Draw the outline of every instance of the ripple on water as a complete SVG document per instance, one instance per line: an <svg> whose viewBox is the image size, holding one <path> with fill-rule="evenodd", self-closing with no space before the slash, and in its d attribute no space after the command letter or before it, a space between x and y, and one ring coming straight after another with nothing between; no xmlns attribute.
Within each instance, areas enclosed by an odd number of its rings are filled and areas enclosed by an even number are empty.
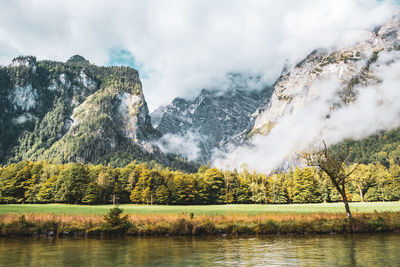
<svg viewBox="0 0 400 267"><path fill-rule="evenodd" d="M165 238L141 237L106 239L74 239L70 238L48 239L20 238L0 238L0 266L93 266L97 267L106 266L212 266L354 266L397 266L400 261L400 235L395 233L389 234L341 235L311 235L240 237L207 236L203 237L171 237Z"/></svg>

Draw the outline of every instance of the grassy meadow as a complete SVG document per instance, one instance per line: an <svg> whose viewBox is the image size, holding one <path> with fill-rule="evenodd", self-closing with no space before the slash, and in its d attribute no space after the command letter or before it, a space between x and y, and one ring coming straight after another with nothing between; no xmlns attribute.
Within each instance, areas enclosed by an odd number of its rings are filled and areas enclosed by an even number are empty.
<svg viewBox="0 0 400 267"><path fill-rule="evenodd" d="M272 213L279 214L299 214L322 213L344 213L344 207L342 202L337 203L301 204L288 204L278 205L266 204L268 205L246 204L216 205L197 205L179 206L157 205L138 205L126 204L118 206L123 209L124 213L140 215L163 215L167 214L176 215L187 214L192 213L196 215L230 215L234 214L241 215L259 215ZM0 207L0 214L44 214L67 215L102 215L109 211L112 205L79 205L57 204L2 204ZM358 202L349 204L353 213L370 213L375 211L379 212L390 211L400 211L400 202L365 202L363 203Z"/></svg>
<svg viewBox="0 0 400 267"><path fill-rule="evenodd" d="M85 206L81 205L51 204L32 204L0 205L0 236L14 236L18 235L39 236L100 236L112 234L141 236L154 235L162 236L177 235L228 234L294 234L317 233L358 233L387 231L392 232L400 231L400 202L377 202L373 203L351 203L354 219L348 220L344 211L343 203L276 205L210 205L188 206L134 205L119 205L123 210L123 214L117 215L108 224L106 218L111 212L112 205Z"/></svg>

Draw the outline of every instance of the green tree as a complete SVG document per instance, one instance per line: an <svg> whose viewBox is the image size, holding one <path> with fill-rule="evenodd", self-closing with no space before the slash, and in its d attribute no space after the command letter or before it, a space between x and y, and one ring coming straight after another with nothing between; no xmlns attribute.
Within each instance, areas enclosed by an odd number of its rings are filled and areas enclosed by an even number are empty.
<svg viewBox="0 0 400 267"><path fill-rule="evenodd" d="M56 189L56 182L58 178L57 176L53 176L48 179L42 184L38 193L37 196L38 201L42 203L50 203L55 201Z"/></svg>
<svg viewBox="0 0 400 267"><path fill-rule="evenodd" d="M195 177L181 173L175 173L172 185L170 183L169 187L172 187L173 196L175 205L176 204L184 204L182 205L194 204L198 201L198 197L199 193L197 186Z"/></svg>
<svg viewBox="0 0 400 267"><path fill-rule="evenodd" d="M369 165L362 164L361 163L349 177L351 184L356 188L357 188L360 198L361 202L364 202L364 195L368 189L367 186L371 183L372 175L371 170ZM350 166L350 169L355 168L355 165L351 165L353 166Z"/></svg>
<svg viewBox="0 0 400 267"><path fill-rule="evenodd" d="M224 176L222 172L216 168L212 168L207 170L204 174L204 181L207 189L208 195L208 203L212 204L223 203L225 198L224 193Z"/></svg>
<svg viewBox="0 0 400 267"><path fill-rule="evenodd" d="M160 185L156 190L156 200L158 204L168 204L169 202L169 193L168 188L164 185Z"/></svg>
<svg viewBox="0 0 400 267"><path fill-rule="evenodd" d="M105 203L109 202L114 194L115 184L115 180L111 170L108 168L103 168L99 173L96 178L96 183L98 190L98 195L99 193L98 199L102 202L100 203Z"/></svg>
<svg viewBox="0 0 400 267"><path fill-rule="evenodd" d="M367 195L368 193L368 198L367 198L369 201L378 200L384 201L389 200L389 190L392 176L385 166L380 163L378 163L371 166L371 173L374 178L377 188L368 190Z"/></svg>
<svg viewBox="0 0 400 267"><path fill-rule="evenodd" d="M69 163L71 164L66 164L64 169L60 173L59 178L56 185L57 189L56 198L61 202L72 203L76 204L81 203L82 199L86 193L86 189L89 179L87 168L83 165L79 163Z"/></svg>
<svg viewBox="0 0 400 267"><path fill-rule="evenodd" d="M289 174L285 174L281 173L279 174L275 174L271 176L271 181L270 185L271 189L271 193L270 198L272 203L284 204L289 202L289 198L286 186L285 179Z"/></svg>
<svg viewBox="0 0 400 267"><path fill-rule="evenodd" d="M84 195L82 199L82 203L91 205L100 203L99 198L99 189L97 185L93 182L90 182L86 188L85 194Z"/></svg>
<svg viewBox="0 0 400 267"><path fill-rule="evenodd" d="M0 201L4 203L24 203L26 199L26 193L33 181L32 180L31 171L32 163L25 161L23 161L16 164L11 164L3 169L1 174L0 181Z"/></svg>
<svg viewBox="0 0 400 267"><path fill-rule="evenodd" d="M306 167L302 169L296 167L294 172L293 179L293 203L313 203L321 201L321 193L320 193L314 171L310 168Z"/></svg>
<svg viewBox="0 0 400 267"><path fill-rule="evenodd" d="M141 203L152 204L155 199L155 192L157 187L163 183L163 179L159 171L144 169L141 173L138 181L136 184L134 189L131 194L131 201L135 203Z"/></svg>

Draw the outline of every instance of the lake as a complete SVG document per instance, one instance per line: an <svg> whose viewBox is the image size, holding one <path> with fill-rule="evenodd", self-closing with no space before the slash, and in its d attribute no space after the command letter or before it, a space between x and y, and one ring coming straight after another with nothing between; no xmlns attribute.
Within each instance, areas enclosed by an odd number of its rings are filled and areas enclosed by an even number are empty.
<svg viewBox="0 0 400 267"><path fill-rule="evenodd" d="M400 266L400 234L394 233L384 234L330 235L295 235L275 236L239 237L208 236L200 237L164 237L160 238L146 237L113 238L109 239L69 238L48 239L44 238L0 238L0 266L131 266L153 266L157 265L168 266L289 266Z"/></svg>

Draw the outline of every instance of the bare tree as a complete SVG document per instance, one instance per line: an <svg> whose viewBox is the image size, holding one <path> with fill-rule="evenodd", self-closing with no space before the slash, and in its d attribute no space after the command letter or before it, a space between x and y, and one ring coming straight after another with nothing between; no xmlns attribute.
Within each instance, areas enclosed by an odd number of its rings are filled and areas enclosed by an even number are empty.
<svg viewBox="0 0 400 267"><path fill-rule="evenodd" d="M319 168L327 175L335 188L341 196L345 207L346 213L348 218L351 219L352 217L346 193L346 184L349 177L356 169L358 166L358 164L354 165L351 170L347 170L345 164L345 158L344 154L339 151L335 151L331 148L327 148L326 144L323 140L323 148L319 151L312 153L304 153L299 156L307 160L307 165Z"/></svg>

